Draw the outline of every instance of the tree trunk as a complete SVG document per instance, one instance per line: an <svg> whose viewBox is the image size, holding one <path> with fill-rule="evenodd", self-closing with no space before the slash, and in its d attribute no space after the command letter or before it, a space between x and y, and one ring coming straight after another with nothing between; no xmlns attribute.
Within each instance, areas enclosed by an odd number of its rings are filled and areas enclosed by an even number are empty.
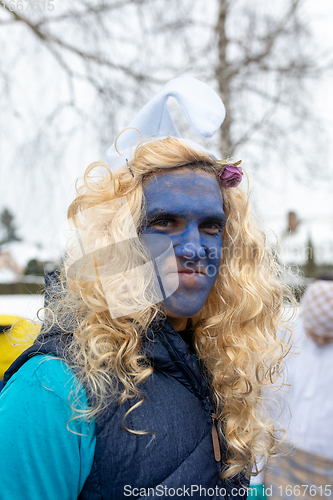
<svg viewBox="0 0 333 500"><path fill-rule="evenodd" d="M228 41L226 33L226 23L228 7L228 0L217 0L219 5L218 19L217 21L216 28L218 48L218 60L216 70L216 76L218 83L220 95L224 103L226 110L226 117L221 128L221 150L222 156L225 158L233 154L233 147L231 137L231 127L232 119L230 105L230 90L229 65L227 59L227 55Z"/></svg>

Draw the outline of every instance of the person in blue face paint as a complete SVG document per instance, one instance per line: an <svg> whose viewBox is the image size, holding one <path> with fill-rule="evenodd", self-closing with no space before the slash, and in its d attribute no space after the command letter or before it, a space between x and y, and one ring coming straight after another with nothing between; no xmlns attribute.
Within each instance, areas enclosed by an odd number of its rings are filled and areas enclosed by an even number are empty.
<svg viewBox="0 0 333 500"><path fill-rule="evenodd" d="M182 330L186 328L187 320L201 311L214 285L218 273L222 252L222 234L226 221L226 217L223 210L223 203L220 186L215 175L198 169L184 168L178 171L162 174L145 182L144 190L147 225L143 234L160 234L167 235L172 243L177 262L177 268L174 272L178 273L179 285L176 291L169 297L164 300L163 305L168 319L176 330Z"/></svg>
<svg viewBox="0 0 333 500"><path fill-rule="evenodd" d="M265 418L261 402L261 389L273 382L287 346L274 335L281 321L282 291L262 235L251 220L247 195L238 185L242 172L237 163L219 161L207 152L196 148L177 138L167 137L163 139L142 141L136 149L133 158L115 173L106 164L98 164L98 176L93 175L94 163L86 172L83 184L68 211L73 233L62 272L46 277L46 305L44 326L34 345L22 354L6 373L0 404L2 475L0 500L85 499L102 500L126 498L182 497L242 500L246 498L250 474L257 457L268 455L275 448L274 423Z"/></svg>

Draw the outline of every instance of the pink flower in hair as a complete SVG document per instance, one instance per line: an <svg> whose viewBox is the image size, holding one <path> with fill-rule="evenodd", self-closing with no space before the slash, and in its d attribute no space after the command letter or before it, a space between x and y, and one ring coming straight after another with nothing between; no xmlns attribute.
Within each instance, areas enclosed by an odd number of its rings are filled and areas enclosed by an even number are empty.
<svg viewBox="0 0 333 500"><path fill-rule="evenodd" d="M224 188L237 187L240 183L242 179L243 172L240 166L241 160L233 164L222 164L222 168L218 174L218 176L221 182L222 187Z"/></svg>

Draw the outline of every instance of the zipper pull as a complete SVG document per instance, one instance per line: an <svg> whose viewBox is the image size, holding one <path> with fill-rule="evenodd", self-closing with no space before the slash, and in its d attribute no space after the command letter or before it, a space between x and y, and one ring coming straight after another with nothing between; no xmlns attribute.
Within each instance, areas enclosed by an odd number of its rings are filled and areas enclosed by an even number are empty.
<svg viewBox="0 0 333 500"><path fill-rule="evenodd" d="M212 421L212 438L214 454L215 459L217 462L221 461L221 452L218 434L215 424L216 416L216 414L212 412L210 415L211 415Z"/></svg>

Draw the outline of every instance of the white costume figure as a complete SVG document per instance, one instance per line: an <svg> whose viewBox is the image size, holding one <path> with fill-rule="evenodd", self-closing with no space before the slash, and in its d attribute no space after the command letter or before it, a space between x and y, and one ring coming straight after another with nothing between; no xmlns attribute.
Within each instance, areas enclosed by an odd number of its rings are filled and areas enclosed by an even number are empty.
<svg viewBox="0 0 333 500"><path fill-rule="evenodd" d="M333 380L333 281L317 280L308 287L302 299L302 312L295 329L295 355L287 360L287 381L290 386L285 388L285 396L282 423L287 428L287 439L283 449L287 454L271 460L265 472L265 488L274 498L333 498L333 398L332 394Z"/></svg>

